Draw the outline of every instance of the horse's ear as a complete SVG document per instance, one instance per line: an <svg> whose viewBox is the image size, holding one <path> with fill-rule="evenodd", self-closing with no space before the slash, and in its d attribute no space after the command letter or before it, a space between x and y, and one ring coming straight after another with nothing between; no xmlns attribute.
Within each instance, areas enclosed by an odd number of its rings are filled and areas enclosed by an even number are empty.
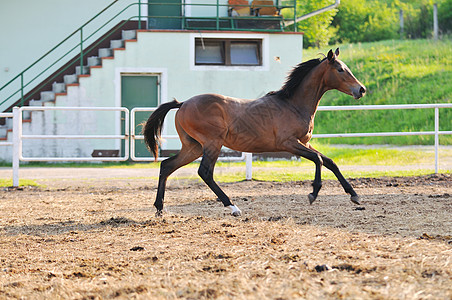
<svg viewBox="0 0 452 300"><path fill-rule="evenodd" d="M334 55L331 49L330 49L327 55L327 58L330 63L334 63L336 58L335 53Z"/></svg>
<svg viewBox="0 0 452 300"><path fill-rule="evenodd" d="M339 49L338 47L335 51L335 54L337 58L339 55Z"/></svg>

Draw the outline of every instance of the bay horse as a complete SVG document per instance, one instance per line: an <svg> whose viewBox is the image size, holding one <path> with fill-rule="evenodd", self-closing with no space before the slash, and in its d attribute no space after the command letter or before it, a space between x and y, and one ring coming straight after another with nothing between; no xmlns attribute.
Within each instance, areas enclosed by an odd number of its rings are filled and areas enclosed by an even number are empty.
<svg viewBox="0 0 452 300"><path fill-rule="evenodd" d="M181 150L176 155L161 162L157 194L154 205L157 210L156 216L162 214L166 182L169 175L179 168L203 156L197 173L222 202L224 206L230 208L233 216L241 216L241 211L222 190L213 179L214 166L219 156L222 146L241 152L257 153L266 152L288 152L315 162L316 167L312 193L307 196L311 205L314 202L322 185L321 180L321 169L322 165L331 170L340 182L346 193L350 194L352 202L359 204L359 197L332 160L313 148L309 142L314 128L314 117L321 98L326 91L336 89L357 99L363 97L366 91L365 86L358 81L347 66L337 58L339 54L339 47L334 51L330 50L324 59L313 59L299 64L293 69L280 90L271 92L256 100L246 100L215 94L204 94L195 96L184 102L173 101L160 105L151 115L142 128L146 145L157 160L162 128L165 116L172 109L178 109L175 118L175 125L182 144Z"/></svg>

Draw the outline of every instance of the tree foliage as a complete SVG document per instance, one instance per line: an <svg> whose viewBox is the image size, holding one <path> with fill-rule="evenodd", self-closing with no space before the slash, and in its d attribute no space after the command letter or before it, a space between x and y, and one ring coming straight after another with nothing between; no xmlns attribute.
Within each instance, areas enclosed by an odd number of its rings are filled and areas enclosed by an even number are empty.
<svg viewBox="0 0 452 300"><path fill-rule="evenodd" d="M452 33L452 0L342 0L338 9L331 10L297 23L298 30L304 32L304 47L322 47L332 43L365 42L403 38L415 39L432 37L433 29L433 4L438 3L438 16L440 35L446 35ZM306 1L297 1L297 17L335 3L333 0L323 0L317 1L310 0ZM400 20L400 13L403 9L404 23L404 29L401 33Z"/></svg>
<svg viewBox="0 0 452 300"><path fill-rule="evenodd" d="M305 33L305 42L307 42L307 46L311 46L320 47L328 44L329 40L336 34L336 29L330 26L331 23L338 10L337 9L333 9L323 13L307 19L298 23L298 29ZM334 3L330 0L322 0L318 1L309 1L303 2L298 4L297 10L302 12L304 14L317 10Z"/></svg>
<svg viewBox="0 0 452 300"><path fill-rule="evenodd" d="M337 27L338 35L335 42L366 42L397 38L398 11L393 5L389 5L381 1L347 0L342 0L339 11L333 21L332 25Z"/></svg>
<svg viewBox="0 0 452 300"><path fill-rule="evenodd" d="M451 34L452 32L452 0L447 0L440 3L439 2L438 9L438 19L440 31L444 34Z"/></svg>
<svg viewBox="0 0 452 300"><path fill-rule="evenodd" d="M317 15L297 23L297 30L304 33L304 47L322 47L327 45L336 32L335 28L330 26L333 19L337 12L337 9L333 9ZM297 15L298 17L330 5L334 4L334 1L330 0L321 0L317 1L297 1ZM285 15L285 17L291 18L293 14L291 15Z"/></svg>

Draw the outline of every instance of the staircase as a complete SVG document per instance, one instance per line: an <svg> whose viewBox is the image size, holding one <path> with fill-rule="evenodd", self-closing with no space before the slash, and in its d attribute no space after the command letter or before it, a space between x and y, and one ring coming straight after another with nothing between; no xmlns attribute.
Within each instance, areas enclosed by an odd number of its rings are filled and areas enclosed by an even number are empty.
<svg viewBox="0 0 452 300"><path fill-rule="evenodd" d="M110 48L98 48L98 56L92 56L87 58L87 64L83 66L75 66L75 74L67 74L63 76L63 82L53 82L51 91L40 91L40 99L36 100L34 99L30 100L29 105L32 106L42 106L48 103L54 103L58 96L67 94L67 87L72 86L79 86L79 77L89 77L92 68L102 68L102 61L106 59L114 59L114 52L116 51L125 50L125 42L132 42L136 41L136 30L122 30L122 39L118 40L110 40Z"/></svg>
<svg viewBox="0 0 452 300"><path fill-rule="evenodd" d="M71 74L70 69L68 69L69 74L63 74L61 83L56 81L51 84L51 90L44 90L37 92L32 92L40 97L37 99L31 99L28 103L29 106L54 106L60 96L66 96L69 91L69 87L78 87L80 78L91 76L91 70L97 68L102 68L102 64L103 60L114 59L115 52L125 50L126 43L137 41L137 30L122 30L121 35L121 39L113 39L109 41L109 47L94 49L98 52L96 56L89 56L86 60L86 66L75 66L75 72ZM12 136L8 133L12 132L12 119L7 118L3 125L0 125L0 141L12 140ZM32 127L32 118L33 112L29 111L23 111L23 123L29 123ZM74 71L72 67L72 72Z"/></svg>

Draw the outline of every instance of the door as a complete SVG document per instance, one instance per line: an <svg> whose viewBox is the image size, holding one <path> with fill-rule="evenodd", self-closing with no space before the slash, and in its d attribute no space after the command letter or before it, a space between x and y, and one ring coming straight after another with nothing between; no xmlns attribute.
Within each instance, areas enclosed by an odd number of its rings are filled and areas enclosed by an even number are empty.
<svg viewBox="0 0 452 300"><path fill-rule="evenodd" d="M129 109L129 111L136 107L157 107L159 103L159 75L153 74L121 74L121 106ZM151 113L149 112L135 112L135 124L131 124L135 127L136 136L141 134L141 128L140 124L146 121ZM143 140L135 140L135 157L149 157L150 154L145 145ZM124 140L122 143L122 149L124 149ZM122 133L124 133L123 123L122 125Z"/></svg>
<svg viewBox="0 0 452 300"><path fill-rule="evenodd" d="M182 16L181 11L181 0L168 0L164 1L158 0L148 0L149 5L148 6L148 29L181 29L182 20L180 17ZM163 2L166 4L161 4Z"/></svg>

